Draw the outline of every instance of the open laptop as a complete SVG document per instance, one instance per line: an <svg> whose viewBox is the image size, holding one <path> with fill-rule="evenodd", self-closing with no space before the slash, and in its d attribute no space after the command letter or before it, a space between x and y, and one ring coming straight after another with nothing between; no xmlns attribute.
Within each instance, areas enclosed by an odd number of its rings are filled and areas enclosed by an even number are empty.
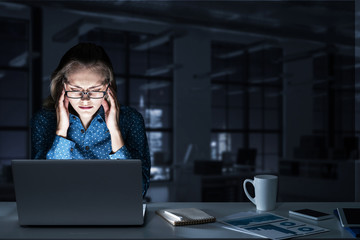
<svg viewBox="0 0 360 240"><path fill-rule="evenodd" d="M12 166L19 221L19 225L142 225L144 221L145 207L142 198L142 173L140 160L12 160Z"/></svg>

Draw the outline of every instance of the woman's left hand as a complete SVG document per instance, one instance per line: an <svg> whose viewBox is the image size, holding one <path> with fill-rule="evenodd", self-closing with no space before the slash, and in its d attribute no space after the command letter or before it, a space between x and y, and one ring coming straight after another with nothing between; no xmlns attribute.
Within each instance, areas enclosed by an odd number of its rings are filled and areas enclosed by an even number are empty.
<svg viewBox="0 0 360 240"><path fill-rule="evenodd" d="M110 132L111 131L118 130L119 128L118 123L119 115L119 111L118 107L115 102L116 100L113 93L110 89L110 87L107 91L107 95L109 96L109 102L104 98L102 104L105 114L105 119L107 126Z"/></svg>
<svg viewBox="0 0 360 240"><path fill-rule="evenodd" d="M108 88L107 93L109 97L109 102L105 99L103 99L102 105L104 109L105 115L105 120L111 136L112 148L112 152L115 152L123 146L124 144L121 134L119 126L119 118L120 110L118 106L115 101L117 101L115 96L113 92Z"/></svg>

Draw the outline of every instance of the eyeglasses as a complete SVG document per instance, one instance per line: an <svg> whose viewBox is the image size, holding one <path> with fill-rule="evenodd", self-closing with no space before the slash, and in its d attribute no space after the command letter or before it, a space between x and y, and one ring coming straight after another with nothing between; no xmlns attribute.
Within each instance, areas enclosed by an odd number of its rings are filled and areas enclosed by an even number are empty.
<svg viewBox="0 0 360 240"><path fill-rule="evenodd" d="M84 95L87 95L89 98L94 99L100 99L104 97L105 96L110 84L111 83L109 83L105 91L91 91L87 92L79 91L65 91L65 95L69 98L74 99L80 99L84 97Z"/></svg>

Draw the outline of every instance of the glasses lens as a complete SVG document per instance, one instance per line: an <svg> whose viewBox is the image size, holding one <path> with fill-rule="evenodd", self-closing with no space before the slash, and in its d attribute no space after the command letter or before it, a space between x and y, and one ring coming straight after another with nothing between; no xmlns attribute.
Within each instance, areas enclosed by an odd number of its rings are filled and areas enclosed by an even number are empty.
<svg viewBox="0 0 360 240"><path fill-rule="evenodd" d="M82 92L78 91L68 91L67 94L68 97L71 98L81 98L82 96Z"/></svg>
<svg viewBox="0 0 360 240"><path fill-rule="evenodd" d="M103 98L104 94L104 92L88 92L89 97L92 98Z"/></svg>
<svg viewBox="0 0 360 240"><path fill-rule="evenodd" d="M104 92L92 92L84 93L80 91L67 91L66 93L67 97L72 98L78 98L87 97L95 99L103 98L104 96Z"/></svg>

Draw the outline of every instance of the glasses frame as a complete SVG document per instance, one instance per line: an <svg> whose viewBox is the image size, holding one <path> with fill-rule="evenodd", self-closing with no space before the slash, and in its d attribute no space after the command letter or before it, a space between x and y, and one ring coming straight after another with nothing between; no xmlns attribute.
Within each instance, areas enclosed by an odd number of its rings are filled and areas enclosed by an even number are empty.
<svg viewBox="0 0 360 240"><path fill-rule="evenodd" d="M108 83L108 84L105 91L92 91L86 92L82 91L65 91L65 94L68 98L73 99L81 99L85 96L83 95L87 95L89 99L101 99L105 97L108 89L110 85L110 83ZM103 96L101 97L90 97L89 93L95 93L93 92L97 93L101 93L99 92L103 93ZM69 97L68 94L69 92L72 93L80 93L82 94L81 97Z"/></svg>

